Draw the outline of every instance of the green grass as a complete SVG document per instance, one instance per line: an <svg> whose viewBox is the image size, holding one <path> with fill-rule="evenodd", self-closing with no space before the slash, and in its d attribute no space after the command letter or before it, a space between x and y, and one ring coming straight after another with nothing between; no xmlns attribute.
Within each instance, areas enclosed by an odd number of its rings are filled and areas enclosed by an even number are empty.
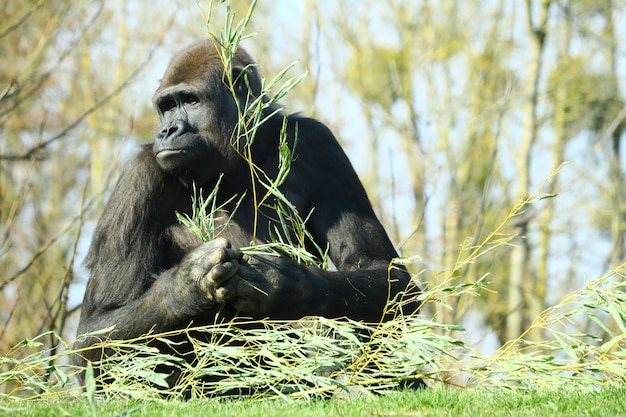
<svg viewBox="0 0 626 417"><path fill-rule="evenodd" d="M355 399L335 399L310 402L271 400L201 400L165 402L157 401L117 401L95 402L95 413L87 401L28 401L12 403L0 403L0 415L44 417L42 416L155 416L183 416L187 417L216 415L221 417L236 416L251 416L268 417L277 416L318 417L337 416L506 416L517 415L540 416L604 416L613 417L626 415L626 387L607 387L599 390L517 391L502 389L496 391L436 389L396 392L386 395Z"/></svg>

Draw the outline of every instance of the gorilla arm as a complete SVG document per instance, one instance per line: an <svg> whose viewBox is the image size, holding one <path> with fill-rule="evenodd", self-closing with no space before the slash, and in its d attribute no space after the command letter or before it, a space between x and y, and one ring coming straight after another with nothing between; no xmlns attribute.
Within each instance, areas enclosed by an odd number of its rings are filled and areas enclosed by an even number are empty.
<svg viewBox="0 0 626 417"><path fill-rule="evenodd" d="M386 303L406 287L408 275L404 270L386 265L351 271L327 271L301 265L285 257L260 256L256 255L247 259L248 263L240 266L237 275L239 279L228 281L237 285L228 297L232 299L233 305L239 311L249 313L255 317L268 317L274 319L296 319L306 316L317 315L332 318L347 317L351 319L374 323L391 318L383 314ZM407 313L416 311L417 305L403 311Z"/></svg>
<svg viewBox="0 0 626 417"><path fill-rule="evenodd" d="M394 256L384 256L382 252L372 255L372 248L376 246L375 239L387 240L386 234L377 234L372 232L361 217L350 225L346 221L336 227L325 230L330 244L329 254L338 271L327 271L298 264L285 256L246 256L234 279L228 282L229 290L226 301L231 301L236 309L258 318L267 317L274 319L295 319L307 316L317 315L332 318L346 317L372 323L393 317L383 314L388 301L407 289L411 278L403 266L391 264ZM403 306L403 312L408 315L418 309L417 303L411 302ZM375 230L379 225L373 224Z"/></svg>
<svg viewBox="0 0 626 417"><path fill-rule="evenodd" d="M172 205L190 203L189 194L177 180L164 174L158 167L150 150L145 149L126 165L96 228L87 259L87 264L91 272L82 308L78 335L114 326L110 333L98 336L102 338L129 339L154 331L163 331L184 327L200 315L209 316L211 310L217 310L216 296L220 294L222 284L237 272L239 256L223 238L203 244L178 230L176 237L170 232L178 227L174 212L185 208ZM76 340L75 348L87 347L98 341L93 337ZM84 353L86 359L97 360L101 353L98 349ZM82 363L85 359L77 357L77 362Z"/></svg>
<svg viewBox="0 0 626 417"><path fill-rule="evenodd" d="M375 215L365 191L347 157L328 128L316 120L291 115L290 124L293 133L297 123L299 135L289 176L282 190L297 206L301 214L307 214L312 210L307 227L320 248L329 247L329 255L338 271L327 271L305 267L283 257L250 257L248 265L242 264L237 275L243 278L231 293L235 308L248 313L276 318L297 318L308 315L320 315L328 317L343 317L377 323L382 318L386 303L407 289L411 278L403 266L392 265L392 260L398 256L383 227ZM409 303L403 311L412 312L418 308L417 303Z"/></svg>

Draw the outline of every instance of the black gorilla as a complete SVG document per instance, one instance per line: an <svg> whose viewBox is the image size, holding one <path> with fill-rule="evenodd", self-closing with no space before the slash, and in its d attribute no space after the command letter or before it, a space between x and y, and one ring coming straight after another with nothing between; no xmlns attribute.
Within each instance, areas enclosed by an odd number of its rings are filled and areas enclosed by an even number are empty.
<svg viewBox="0 0 626 417"><path fill-rule="evenodd" d="M266 191L251 174L249 163L243 156L243 141L236 141L236 127L241 109L261 94L261 80L252 58L240 48L232 59L232 73L228 74L213 41L205 40L186 48L173 58L153 99L162 126L153 144L146 146L125 166L95 231L87 259L91 273L83 303L78 334L115 326L104 338L130 339L152 331L160 332L215 322L217 313L228 318L236 315L255 318L292 319L313 315L376 322L383 319L385 303L407 288L411 277L402 267L389 267L397 253L373 211L364 189L344 152L328 128L316 120L296 115L287 116L287 141L295 153L290 171L280 190L302 215L309 215L307 229L317 246L328 249L328 254L337 270L329 271L303 265L285 256L242 256L238 248L269 240L277 217L266 211L255 218L256 203ZM178 221L176 213L191 213L193 186L211 191L221 175L218 199L223 203L235 195L245 197L218 239L203 243ZM253 162L272 179L278 173L279 136L285 116L270 106L250 148ZM78 364L100 360L103 351L93 348L74 360ZM81 338L75 348L87 348L96 342L95 338ZM405 313L415 311L417 303L406 303ZM235 82L227 89L229 77Z"/></svg>

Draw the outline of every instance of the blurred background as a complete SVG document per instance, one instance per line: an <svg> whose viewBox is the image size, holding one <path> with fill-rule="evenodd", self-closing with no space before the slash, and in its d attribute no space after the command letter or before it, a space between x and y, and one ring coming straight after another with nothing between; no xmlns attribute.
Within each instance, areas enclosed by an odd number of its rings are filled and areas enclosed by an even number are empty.
<svg viewBox="0 0 626 417"><path fill-rule="evenodd" d="M333 130L355 166L384 225L403 257L421 257L412 270L430 287L446 279L460 258L497 229L491 251L453 273L458 281L474 282L486 275L488 289L472 299L452 300L452 309L431 307L422 312L442 323L460 323L470 331L460 336L485 353L518 336L542 310L624 262L626 217L625 155L622 143L626 113L626 14L625 0L481 0L403 1L259 0L248 31L257 35L242 44L256 59L267 80L296 60L297 64L288 76L308 75L282 102L286 110L316 116ZM150 142L157 126L150 99L172 54L189 43L221 30L226 4L215 5L208 29L209 2L186 0L123 1L2 0L0 4L0 349L2 355L22 340L52 330L67 340L73 339L87 276L82 264L93 229L121 166L141 143ZM519 214L500 227L514 206L538 189L541 193ZM251 2L231 0L230 6L239 20L245 16ZM572 322L572 331L585 331L594 322Z"/></svg>

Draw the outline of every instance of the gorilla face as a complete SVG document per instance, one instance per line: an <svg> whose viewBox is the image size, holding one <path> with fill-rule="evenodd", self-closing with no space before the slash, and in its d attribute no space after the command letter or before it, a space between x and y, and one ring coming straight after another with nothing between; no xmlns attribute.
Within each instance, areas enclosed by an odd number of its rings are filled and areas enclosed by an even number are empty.
<svg viewBox="0 0 626 417"><path fill-rule="evenodd" d="M156 136L153 151L159 165L165 172L188 182L192 180L202 184L218 176L240 166L239 147L235 131L241 109L252 99L260 94L260 78L254 66L254 62L243 50L239 50L233 59L232 73L229 81L217 50L211 42L207 41L195 45L182 51L172 61L153 99L154 106L159 115L161 127Z"/></svg>

